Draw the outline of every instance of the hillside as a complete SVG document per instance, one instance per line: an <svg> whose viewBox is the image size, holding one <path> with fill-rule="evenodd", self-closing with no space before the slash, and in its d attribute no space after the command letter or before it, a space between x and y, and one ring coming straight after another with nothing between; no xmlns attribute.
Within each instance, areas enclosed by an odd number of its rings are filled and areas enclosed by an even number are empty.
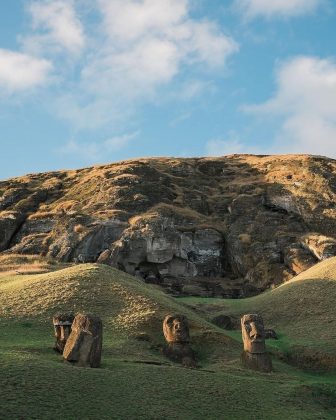
<svg viewBox="0 0 336 420"><path fill-rule="evenodd" d="M290 281L273 290L251 298L236 300L186 298L179 301L186 303L209 320L221 314L230 315L238 319L245 313L260 313L268 326L274 328L282 339L278 342L272 342L273 347L283 350L292 360L302 364L306 367L336 368L336 332L334 326L334 307L336 300L336 256L317 264L294 278ZM241 331L237 331L233 336L239 335Z"/></svg>
<svg viewBox="0 0 336 420"><path fill-rule="evenodd" d="M1 331L0 362L0 418L52 418L153 419L157 418L178 419L214 419L218 418L243 419L251 418L266 419L296 419L335 418L336 378L334 373L316 375L304 372L280 360L272 345L274 372L270 374L247 371L240 366L241 340L236 332L226 332L209 323L204 312L187 307L183 299L175 299L165 294L156 286L145 284L140 280L107 266L83 264L43 274L7 276L0 276L0 327ZM103 364L101 369L84 369L63 364L60 356L53 352L53 330L50 315L60 310L92 311L101 316L104 324ZM193 346L198 355L199 368L192 370L180 367L164 358L159 348L163 342L161 322L164 316L171 311L183 312L190 320ZM288 313L298 314L297 301L302 295L301 280L282 286L272 293L290 290L293 297L283 311L279 307L283 302L277 293L272 304L278 304L277 316L268 319L268 306L264 313L267 325L270 321L284 333ZM300 341L305 345L315 340L315 332L324 329L325 321L319 318L320 308L308 299L306 310L315 321L311 335L312 324L301 321L295 326L301 329ZM315 299L324 299L323 288L316 285ZM278 345L287 345L291 337L288 333L284 341L281 336ZM263 295L239 302L259 302ZM331 300L336 291L334 287L328 291ZM326 317L331 316L332 306L327 306ZM292 289L292 284L298 284L297 289Z"/></svg>
<svg viewBox="0 0 336 420"><path fill-rule="evenodd" d="M280 284L325 258L336 255L335 223L336 209L336 162L328 158L304 155L262 156L244 155L232 155L219 158L162 158L140 159L83 169L29 175L0 182L0 252L5 253L42 255L64 262L101 262L117 268L151 283L161 283L171 294L216 297L233 297L254 295L270 287Z"/></svg>

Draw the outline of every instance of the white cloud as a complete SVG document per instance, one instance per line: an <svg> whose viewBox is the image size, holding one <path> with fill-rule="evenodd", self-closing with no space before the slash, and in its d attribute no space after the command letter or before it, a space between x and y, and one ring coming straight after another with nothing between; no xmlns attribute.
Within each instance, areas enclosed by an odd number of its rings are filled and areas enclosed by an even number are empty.
<svg viewBox="0 0 336 420"><path fill-rule="evenodd" d="M118 42L136 41L141 37L149 33L152 35L159 35L166 34L187 17L188 13L188 0L97 0L104 18L105 31L113 40L117 39Z"/></svg>
<svg viewBox="0 0 336 420"><path fill-rule="evenodd" d="M157 104L171 100L189 100L204 93L211 84L211 78L214 71L223 73L229 57L239 50L238 44L229 36L225 34L220 26L211 20L192 18L191 13L191 0L32 0L28 3L27 10L31 18L31 26L29 31L21 40L24 51L34 56L49 57L57 68L59 88L50 102L54 113L70 122L75 129L96 129L105 125L114 125L122 120L129 118L137 107L147 103ZM192 68L192 78L186 77L187 73Z"/></svg>
<svg viewBox="0 0 336 420"><path fill-rule="evenodd" d="M129 144L129 142L138 137L140 133L139 134L139 131L129 134L125 134L120 136L116 136L106 140L103 143L103 148L108 152L113 152L121 150Z"/></svg>
<svg viewBox="0 0 336 420"><path fill-rule="evenodd" d="M77 157L83 158L89 162L93 162L98 161L105 158L108 154L119 151L126 147L130 142L139 136L140 132L139 131L131 133L112 137L103 141L98 142L82 142L71 140L58 151L64 155L73 155Z"/></svg>
<svg viewBox="0 0 336 420"><path fill-rule="evenodd" d="M245 145L235 138L226 140L218 139L209 140L206 145L206 152L207 156L220 156L238 153L246 153Z"/></svg>
<svg viewBox="0 0 336 420"><path fill-rule="evenodd" d="M80 143L74 140L70 140L68 143L57 151L64 155L69 155L73 156L93 162L98 160L101 154L97 143L93 142L89 143Z"/></svg>
<svg viewBox="0 0 336 420"><path fill-rule="evenodd" d="M235 0L235 6L247 19L251 19L260 16L268 18L279 16L282 17L299 16L314 11L322 2L322 0Z"/></svg>
<svg viewBox="0 0 336 420"><path fill-rule="evenodd" d="M47 83L49 75L52 69L52 64L46 60L33 57L29 55L4 49L0 49L0 88L7 93L11 93L17 91L21 91L36 87Z"/></svg>
<svg viewBox="0 0 336 420"><path fill-rule="evenodd" d="M276 144L277 151L286 152L321 154L336 157L336 62L332 59L321 59L316 57L300 56L292 59L280 65L278 69L276 78L277 88L275 96L263 104L246 106L245 111L267 116L279 116L282 120L281 131Z"/></svg>
<svg viewBox="0 0 336 420"><path fill-rule="evenodd" d="M55 51L59 52L64 50L76 55L83 49L85 42L84 29L76 13L73 0L48 0L44 1L34 1L27 7L32 19L32 27L35 33L22 39L25 50L37 53Z"/></svg>
<svg viewBox="0 0 336 420"><path fill-rule="evenodd" d="M229 56L238 50L238 46L234 40L223 33L218 25L208 20L198 21L190 17L190 7L189 0L97 0L97 5L102 18L99 36L90 40L92 48L85 63L81 69L81 78L76 91L63 97L59 109L60 114L73 121L73 114L77 114L75 120L81 128L97 126L122 114L127 115L137 104L160 100L160 87L167 87L189 66L193 66L194 71L203 72L207 69L223 70ZM202 91L194 89L193 94Z"/></svg>

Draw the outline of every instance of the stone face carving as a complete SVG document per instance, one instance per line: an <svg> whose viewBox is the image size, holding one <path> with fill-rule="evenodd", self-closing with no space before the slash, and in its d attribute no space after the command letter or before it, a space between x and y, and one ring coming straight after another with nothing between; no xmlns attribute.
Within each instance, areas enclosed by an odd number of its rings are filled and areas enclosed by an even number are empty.
<svg viewBox="0 0 336 420"><path fill-rule="evenodd" d="M270 356L266 351L265 340L265 333L264 324L261 316L256 314L249 314L243 316L241 319L242 335L244 347L244 351L242 355L242 362L244 366L251 369L269 372L272 370L272 364Z"/></svg>
<svg viewBox="0 0 336 420"><path fill-rule="evenodd" d="M189 327L187 318L183 315L177 314L167 315L163 322L163 332L167 343L164 347L163 351L166 357L176 362L182 363L183 366L188 367L196 367L196 360L195 353L190 345Z"/></svg>
<svg viewBox="0 0 336 420"><path fill-rule="evenodd" d="M265 344L265 338L264 325L261 316L254 314L250 314L248 315L244 315L241 320L243 341L244 343L244 350L253 353L263 353L266 351Z"/></svg>
<svg viewBox="0 0 336 420"><path fill-rule="evenodd" d="M65 345L71 332L71 327L75 316L71 313L63 313L61 314L54 315L53 320L54 329L56 341L54 347L55 350L62 354L64 350Z"/></svg>
<svg viewBox="0 0 336 420"><path fill-rule="evenodd" d="M183 315L174 314L176 315L169 315L165 317L163 324L163 330L165 338L168 343L189 343L190 339L189 334L189 327L187 318Z"/></svg>
<svg viewBox="0 0 336 420"><path fill-rule="evenodd" d="M90 367L95 368L99 367L101 362L102 340L102 322L100 318L89 314L78 314L75 318L72 326L72 330L64 349L63 355L64 359L77 365L83 367Z"/></svg>

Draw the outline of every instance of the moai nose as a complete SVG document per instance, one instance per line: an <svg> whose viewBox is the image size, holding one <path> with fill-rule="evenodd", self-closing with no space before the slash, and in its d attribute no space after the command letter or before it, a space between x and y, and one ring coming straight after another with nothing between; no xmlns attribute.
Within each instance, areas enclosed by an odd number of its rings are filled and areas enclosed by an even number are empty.
<svg viewBox="0 0 336 420"><path fill-rule="evenodd" d="M256 324L253 322L251 322L250 325L251 328L250 335L251 338L257 338L261 335L258 334L258 330Z"/></svg>

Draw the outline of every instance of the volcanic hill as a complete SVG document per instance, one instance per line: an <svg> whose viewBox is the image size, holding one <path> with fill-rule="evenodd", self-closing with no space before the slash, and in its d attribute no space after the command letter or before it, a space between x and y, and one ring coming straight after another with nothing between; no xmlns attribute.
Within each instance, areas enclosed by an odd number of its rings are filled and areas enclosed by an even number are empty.
<svg viewBox="0 0 336 420"><path fill-rule="evenodd" d="M64 262L90 263L95 262L104 263L142 279L148 283L159 283L174 295L213 297L240 297L253 295L284 282L322 260L336 255L336 161L325 157L304 155L281 155L273 156L232 155L218 158L144 158L90 168L28 175L0 182L0 254L21 254L46 256Z"/></svg>

